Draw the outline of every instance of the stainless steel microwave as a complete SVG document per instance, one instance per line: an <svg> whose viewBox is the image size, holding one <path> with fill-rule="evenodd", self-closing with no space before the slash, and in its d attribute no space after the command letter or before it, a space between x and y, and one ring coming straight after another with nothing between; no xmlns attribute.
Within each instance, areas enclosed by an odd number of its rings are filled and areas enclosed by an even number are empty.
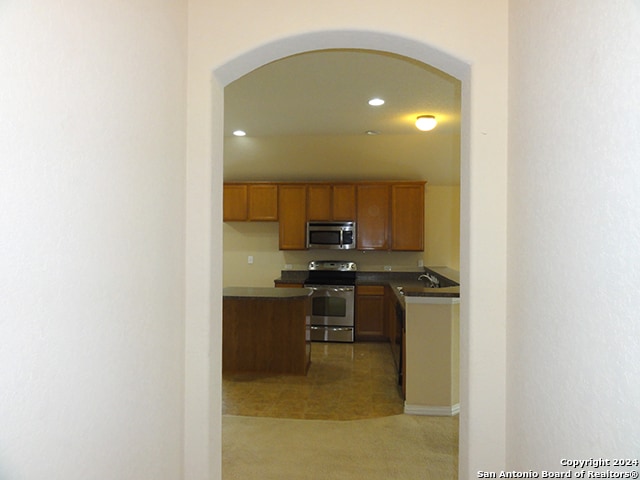
<svg viewBox="0 0 640 480"><path fill-rule="evenodd" d="M352 221L346 222L307 222L307 248L312 249L342 249L347 250L356 248L356 223Z"/></svg>

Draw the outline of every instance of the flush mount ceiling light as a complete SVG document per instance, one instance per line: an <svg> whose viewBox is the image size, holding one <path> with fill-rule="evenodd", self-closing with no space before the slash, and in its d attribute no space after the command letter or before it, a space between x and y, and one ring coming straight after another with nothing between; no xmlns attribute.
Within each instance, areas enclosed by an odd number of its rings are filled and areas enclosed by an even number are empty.
<svg viewBox="0 0 640 480"><path fill-rule="evenodd" d="M368 101L368 103L369 105L374 106L380 106L384 104L385 102L383 99L379 98L373 98Z"/></svg>
<svg viewBox="0 0 640 480"><path fill-rule="evenodd" d="M233 133L234 137L235 136L241 137L246 135L246 132L242 130L235 130Z"/></svg>
<svg viewBox="0 0 640 480"><path fill-rule="evenodd" d="M436 118L432 115L422 115L418 116L415 123L417 128L422 131L429 131L435 128L437 124Z"/></svg>

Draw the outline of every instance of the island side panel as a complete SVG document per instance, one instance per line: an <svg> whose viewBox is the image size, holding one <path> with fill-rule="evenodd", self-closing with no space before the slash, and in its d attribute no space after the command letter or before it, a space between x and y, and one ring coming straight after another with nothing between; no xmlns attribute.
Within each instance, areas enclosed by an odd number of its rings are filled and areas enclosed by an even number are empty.
<svg viewBox="0 0 640 480"><path fill-rule="evenodd" d="M223 373L252 372L269 373L306 374L310 363L310 327L309 323L310 301L308 297L285 298L223 298Z"/></svg>
<svg viewBox="0 0 640 480"><path fill-rule="evenodd" d="M453 414L459 407L459 304L416 304L408 303L406 313L406 405L410 410L424 414Z"/></svg>

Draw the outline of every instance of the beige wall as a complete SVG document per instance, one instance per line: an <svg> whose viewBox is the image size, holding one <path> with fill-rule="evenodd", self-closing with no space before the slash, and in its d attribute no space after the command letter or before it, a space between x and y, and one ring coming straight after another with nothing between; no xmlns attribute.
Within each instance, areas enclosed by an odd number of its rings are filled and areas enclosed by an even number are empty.
<svg viewBox="0 0 640 480"><path fill-rule="evenodd" d="M418 407L435 409L442 408L443 412L459 404L459 304L434 304L406 303L406 404L414 408Z"/></svg>
<svg viewBox="0 0 640 480"><path fill-rule="evenodd" d="M425 265L440 266L447 266L455 270L460 270L460 186L435 186L427 185L426 190L425 217L425 242L424 259Z"/></svg>
<svg viewBox="0 0 640 480"><path fill-rule="evenodd" d="M309 260L320 259L347 259L355 261L362 268L383 268L390 265L394 269L417 268L418 260L423 260L425 265L440 266L447 266L455 269L459 268L459 187L427 186L425 197L425 252L342 252L318 250L306 251L279 251L278 246L278 222L227 222L223 223L224 243L223 267L224 271L224 286L273 286L273 280L279 276L287 263L295 269L305 269ZM248 264L248 256L253 256L254 264Z"/></svg>

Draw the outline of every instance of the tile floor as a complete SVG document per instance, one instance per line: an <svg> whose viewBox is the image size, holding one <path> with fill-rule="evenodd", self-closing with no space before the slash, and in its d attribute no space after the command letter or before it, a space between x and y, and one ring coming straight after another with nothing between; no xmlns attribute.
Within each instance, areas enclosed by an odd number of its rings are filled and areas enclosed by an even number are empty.
<svg viewBox="0 0 640 480"><path fill-rule="evenodd" d="M307 376L246 374L235 374L223 375L222 391L223 403L223 414L285 418L340 420L350 420L381 417L403 413L403 401L397 382L390 345L386 343L314 343L311 350L311 364Z"/></svg>

